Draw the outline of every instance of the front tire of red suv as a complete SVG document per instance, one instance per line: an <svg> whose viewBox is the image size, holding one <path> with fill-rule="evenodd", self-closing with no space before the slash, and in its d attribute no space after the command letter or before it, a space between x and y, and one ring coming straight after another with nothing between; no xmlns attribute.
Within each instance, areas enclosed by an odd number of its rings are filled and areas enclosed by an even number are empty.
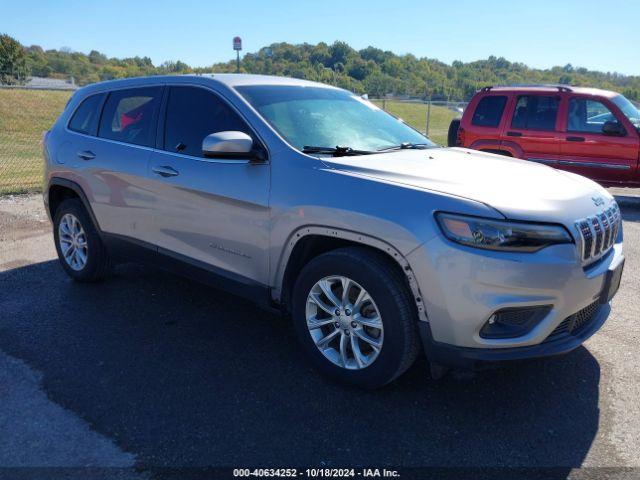
<svg viewBox="0 0 640 480"><path fill-rule="evenodd" d="M336 381L353 386L370 389L381 387L397 378L411 366L419 353L419 341L417 329L415 307L401 272L393 262L380 253L359 247L348 247L331 251L316 257L305 266L297 279L293 292L292 316L299 341L312 364L324 375Z"/></svg>
<svg viewBox="0 0 640 480"><path fill-rule="evenodd" d="M95 226L83 205L79 199L74 198L63 201L56 210L53 221L54 239L57 252L61 266L72 279L79 282L95 282L104 279L108 273L110 264L109 257Z"/></svg>

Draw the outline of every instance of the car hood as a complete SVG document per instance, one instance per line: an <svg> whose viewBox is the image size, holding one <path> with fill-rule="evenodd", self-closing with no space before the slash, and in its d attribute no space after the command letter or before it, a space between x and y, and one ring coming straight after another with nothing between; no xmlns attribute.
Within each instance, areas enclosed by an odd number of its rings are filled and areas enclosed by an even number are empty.
<svg viewBox="0 0 640 480"><path fill-rule="evenodd" d="M606 208L614 201L612 196L598 184L584 177L532 162L460 148L438 148L422 150L403 150L382 154L357 156L322 158L329 167L340 171L367 176L382 180L470 199L486 204L511 219L561 223L571 227L576 220L589 216Z"/></svg>

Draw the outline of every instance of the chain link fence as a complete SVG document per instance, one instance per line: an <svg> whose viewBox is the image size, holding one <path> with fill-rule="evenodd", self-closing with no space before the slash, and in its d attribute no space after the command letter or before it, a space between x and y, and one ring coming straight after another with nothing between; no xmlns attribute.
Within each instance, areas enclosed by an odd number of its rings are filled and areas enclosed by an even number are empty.
<svg viewBox="0 0 640 480"><path fill-rule="evenodd" d="M40 152L41 142L41 135L26 132L4 131L0 133L0 195L16 193L23 193L40 190L43 177L43 165Z"/></svg>
<svg viewBox="0 0 640 480"><path fill-rule="evenodd" d="M452 120L456 118L460 118L468 102L436 101L425 101L408 99L388 98L372 99L374 103L386 111L403 120L418 130L427 135L430 139L439 144L443 145L447 145L447 135L449 126Z"/></svg>
<svg viewBox="0 0 640 480"><path fill-rule="evenodd" d="M43 171L42 150L42 140L44 132L50 128L62 111L72 92L56 90L8 88L0 88L0 195L38 191L42 188Z"/></svg>
<svg viewBox="0 0 640 480"><path fill-rule="evenodd" d="M42 150L42 140L44 132L48 130L62 111L72 92L56 90L11 88L7 89L0 88L0 195L32 192L41 190L43 173ZM440 144L446 145L448 128L452 119L459 117L466 106L466 103L437 101L429 102L392 98L372 99L375 104L394 115L402 119Z"/></svg>

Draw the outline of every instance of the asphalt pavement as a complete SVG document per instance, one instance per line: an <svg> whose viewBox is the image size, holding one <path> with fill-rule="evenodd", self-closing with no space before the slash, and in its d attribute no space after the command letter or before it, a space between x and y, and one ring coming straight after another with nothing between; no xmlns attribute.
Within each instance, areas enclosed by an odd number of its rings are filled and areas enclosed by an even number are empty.
<svg viewBox="0 0 640 480"><path fill-rule="evenodd" d="M560 357L523 362L469 376L448 377L436 383L428 378L423 359L390 386L371 392L345 388L321 378L302 357L288 319L265 312L248 302L169 273L131 264L119 266L109 280L97 285L78 285L66 277L55 258L51 229L38 196L0 197L0 467L111 467L121 475L132 478L152 476L164 467L339 466L557 467L561 479L580 466L602 479L606 467L627 467L626 474L640 474L640 306L640 199L634 191L623 191L620 200L624 221L627 262L620 292L613 302L613 313L601 331L574 352Z"/></svg>

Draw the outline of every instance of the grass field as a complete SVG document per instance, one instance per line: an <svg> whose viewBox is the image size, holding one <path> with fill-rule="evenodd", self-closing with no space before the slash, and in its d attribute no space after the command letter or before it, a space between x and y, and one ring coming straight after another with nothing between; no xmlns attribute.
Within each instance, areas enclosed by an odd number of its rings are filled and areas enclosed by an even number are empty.
<svg viewBox="0 0 640 480"><path fill-rule="evenodd" d="M426 128L427 108L427 104L411 103L386 100L384 104L386 111L400 118L418 130L424 133ZM431 105L428 137L438 144L446 145L447 141L447 133L451 120L459 116L457 112L443 106L439 106ZM383 100L375 100L374 103L381 107L383 107Z"/></svg>
<svg viewBox="0 0 640 480"><path fill-rule="evenodd" d="M41 142L43 133L51 126L64 107L71 92L12 89L0 89L0 194L16 193L37 191L41 188L42 172ZM423 104L385 101L385 109L424 133L426 125L427 106ZM429 137L437 143L446 144L447 129L451 120L457 116L456 112L441 106L431 106ZM376 101L377 105L382 106L382 101Z"/></svg>
<svg viewBox="0 0 640 480"><path fill-rule="evenodd" d="M50 128L64 107L70 96L70 92L47 91L12 89L0 89L0 194L36 191L41 188L43 169L41 150L41 143L43 132Z"/></svg>

